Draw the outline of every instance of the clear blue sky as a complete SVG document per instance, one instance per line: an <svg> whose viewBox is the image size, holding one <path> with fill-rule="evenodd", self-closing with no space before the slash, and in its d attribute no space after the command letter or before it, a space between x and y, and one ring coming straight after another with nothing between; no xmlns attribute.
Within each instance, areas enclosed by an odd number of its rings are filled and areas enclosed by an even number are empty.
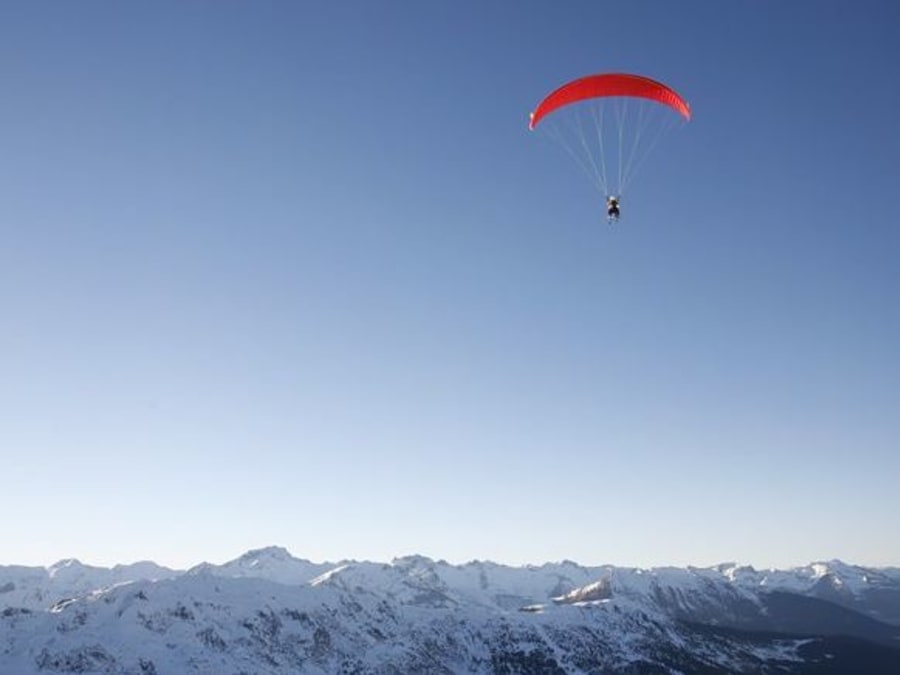
<svg viewBox="0 0 900 675"><path fill-rule="evenodd" d="M150 558L174 566L229 559L250 548L276 543L312 560L389 559L412 551L457 562L478 558L518 564L569 558L585 564L711 564L731 559L766 567L834 557L864 564L900 564L896 519L900 509L900 168L899 3L818 0L733 2L376 2L6 2L0 15L0 563L47 564L66 556L101 565ZM635 181L618 227L607 227L600 198L565 155L527 130L528 113L545 93L570 78L601 71L639 72L669 82L691 102L695 120L665 140Z"/></svg>

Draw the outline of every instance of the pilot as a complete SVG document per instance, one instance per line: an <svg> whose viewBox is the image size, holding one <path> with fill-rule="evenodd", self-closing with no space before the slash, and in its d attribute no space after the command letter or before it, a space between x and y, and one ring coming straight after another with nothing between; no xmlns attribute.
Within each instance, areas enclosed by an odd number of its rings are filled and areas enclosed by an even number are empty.
<svg viewBox="0 0 900 675"><path fill-rule="evenodd" d="M618 197L612 196L608 196L606 201L607 205L607 214L609 222L617 221L620 215L619 202Z"/></svg>

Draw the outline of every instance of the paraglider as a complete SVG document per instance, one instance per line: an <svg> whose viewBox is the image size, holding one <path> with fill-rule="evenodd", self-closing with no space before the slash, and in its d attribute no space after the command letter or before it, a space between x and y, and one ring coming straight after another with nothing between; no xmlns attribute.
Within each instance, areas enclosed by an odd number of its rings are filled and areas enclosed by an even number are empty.
<svg viewBox="0 0 900 675"><path fill-rule="evenodd" d="M663 135L674 126L691 119L691 107L677 92L665 84L643 76L623 73L604 73L583 77L564 84L545 97L531 113L529 129L533 130L542 123L549 136L563 147L585 171L606 198L607 219L611 224L619 220L621 198L631 180Z"/></svg>
<svg viewBox="0 0 900 675"><path fill-rule="evenodd" d="M619 202L617 197L613 196L607 196L607 215L609 222L612 222L618 220L620 214L619 207Z"/></svg>

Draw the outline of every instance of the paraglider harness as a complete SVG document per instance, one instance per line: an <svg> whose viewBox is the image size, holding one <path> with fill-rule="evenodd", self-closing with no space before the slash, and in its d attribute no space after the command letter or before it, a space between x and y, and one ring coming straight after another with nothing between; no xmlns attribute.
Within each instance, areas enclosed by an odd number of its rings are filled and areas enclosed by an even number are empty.
<svg viewBox="0 0 900 675"><path fill-rule="evenodd" d="M619 204L619 198L615 196L607 196L607 212L608 222L611 223L618 220L620 215Z"/></svg>

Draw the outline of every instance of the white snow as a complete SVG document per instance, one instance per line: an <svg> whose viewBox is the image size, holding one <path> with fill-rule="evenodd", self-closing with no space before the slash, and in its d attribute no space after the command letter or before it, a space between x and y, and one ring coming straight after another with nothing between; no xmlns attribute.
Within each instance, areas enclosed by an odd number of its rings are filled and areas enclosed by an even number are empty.
<svg viewBox="0 0 900 675"><path fill-rule="evenodd" d="M600 650L610 670L651 658L653 643L686 650L727 668L748 651L739 645L715 648L700 644L673 621L671 611L726 608L735 600L757 601L758 590L781 589L806 593L822 582L851 595L879 583L898 583L897 571L867 569L835 561L817 562L796 569L759 571L733 562L709 568L661 568L586 567L570 562L514 567L479 560L458 566L420 556L406 556L387 563L351 561L316 563L294 557L282 547L253 550L223 565L202 564L183 573L146 563L104 569L65 559L47 568L0 567L0 672L28 675L39 670L136 673L152 664L157 673L182 672L189 667L200 672L331 673L338 659L360 658L363 665L404 664L401 668L423 668L424 653L434 650L461 672L482 672L491 659L488 643L510 644L523 653L546 648L558 661L574 650ZM801 641L754 648L758 658L795 659Z"/></svg>

